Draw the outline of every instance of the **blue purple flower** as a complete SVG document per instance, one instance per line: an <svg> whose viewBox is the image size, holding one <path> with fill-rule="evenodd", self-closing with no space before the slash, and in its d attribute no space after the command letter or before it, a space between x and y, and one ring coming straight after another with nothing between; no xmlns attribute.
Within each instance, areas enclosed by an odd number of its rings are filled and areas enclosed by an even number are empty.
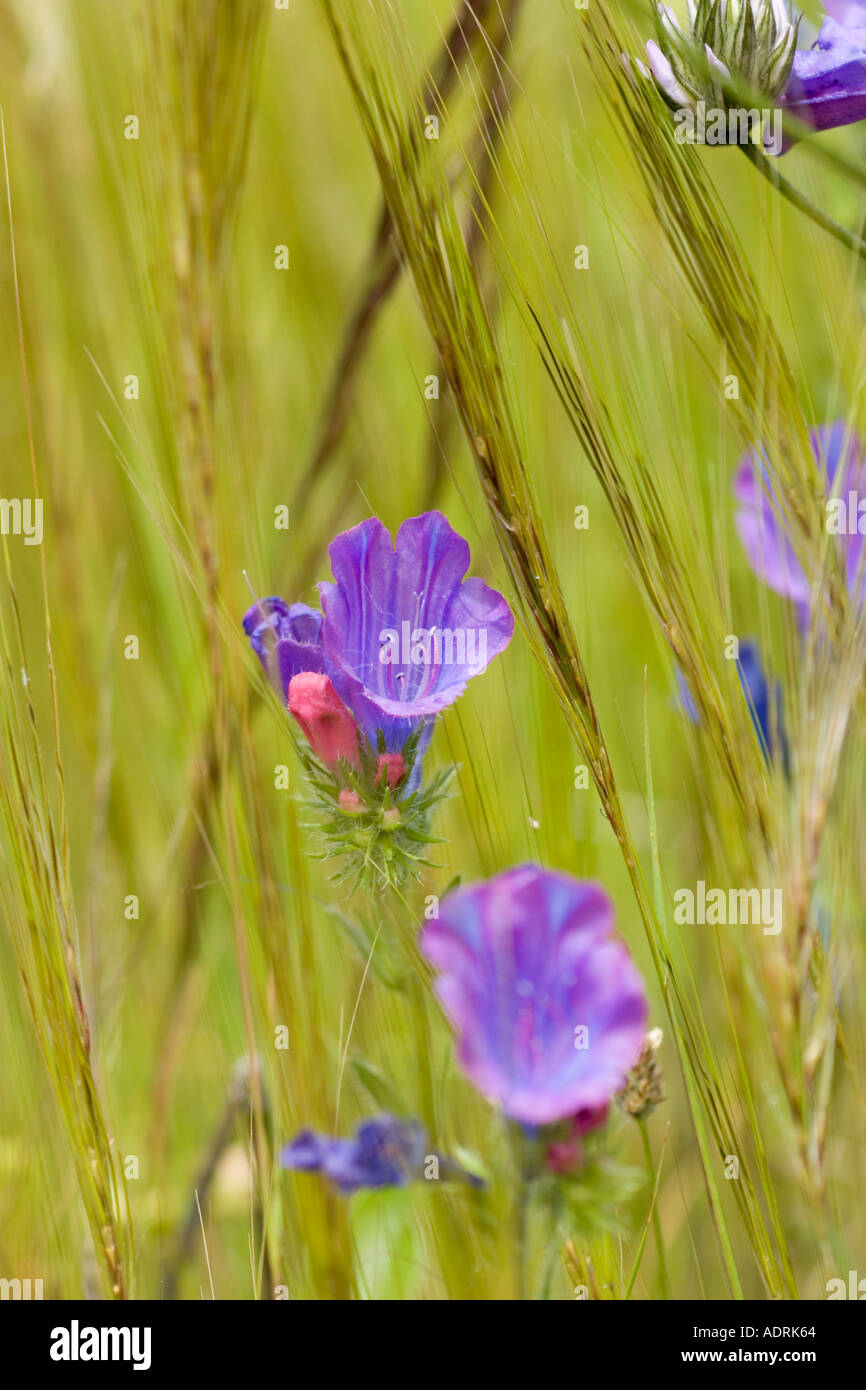
<svg viewBox="0 0 866 1390"><path fill-rule="evenodd" d="M384 1114L360 1123L351 1139L317 1134L311 1130L303 1131L279 1153L279 1161L282 1168L322 1174L346 1195L363 1188L403 1187L423 1173L427 1142L424 1129L418 1122Z"/></svg>
<svg viewBox="0 0 866 1390"><path fill-rule="evenodd" d="M777 681L769 683L765 674L758 644L750 641L744 641L740 644L737 668L742 690L747 702L763 751L768 758L778 753L787 769L789 753L783 718L781 685ZM696 724L700 723L698 710L682 672L678 668L676 675L680 703L689 720Z"/></svg>
<svg viewBox="0 0 866 1390"><path fill-rule="evenodd" d="M322 617L320 612L302 603L287 605L281 598L271 597L259 601L249 608L243 619L243 626L254 650L274 685L281 688L286 699L289 685L294 675L306 672L328 674L321 637Z"/></svg>
<svg viewBox="0 0 866 1390"><path fill-rule="evenodd" d="M326 675L374 752L401 753L411 735L420 735L415 765L417 785L421 757L429 741L435 716L461 696L469 679L485 670L490 660L505 649L513 635L514 619L506 599L478 578L464 578L470 562L470 548L439 511L433 511L403 522L394 543L380 520L372 518L337 536L329 548L334 581L319 583L322 612L298 603L289 607L279 598L267 598L253 605L244 617L244 629L268 674L288 701L291 681L308 672Z"/></svg>
<svg viewBox="0 0 866 1390"><path fill-rule="evenodd" d="M418 724L434 717L463 694L468 680L484 671L490 659L506 648L513 634L514 618L505 599L478 578L464 579L470 560L469 546L435 510L402 523L394 544L382 523L373 517L337 537L328 550L335 582L319 584L324 617L323 638L325 651L348 691L345 698L372 744L379 729L385 734L386 751L399 751Z"/></svg>
<svg viewBox="0 0 866 1390"><path fill-rule="evenodd" d="M352 1138L339 1138L304 1130L280 1152L279 1161L282 1167L290 1170L322 1174L346 1196L363 1189L407 1186L410 1182L428 1175L427 1166L435 1159L435 1167L431 1174L442 1180L460 1181L474 1187L484 1187L484 1181L450 1158L428 1151L427 1133L418 1122L384 1113L359 1124Z"/></svg>
<svg viewBox="0 0 866 1390"><path fill-rule="evenodd" d="M858 122L866 117L866 6L846 0L825 0L826 17L813 48L796 52L786 86L780 98L781 107L812 131L821 131ZM796 132L786 130L786 137L796 138Z"/></svg>
<svg viewBox="0 0 866 1390"><path fill-rule="evenodd" d="M483 1096L500 1103L510 1119L541 1127L608 1104L637 1058L644 1040L647 1003L642 978L614 929L614 907L601 886L529 864L509 870L487 882L460 888L442 901L439 918L427 923L420 939L421 949L440 974L436 990L456 1029L460 1065Z"/></svg>

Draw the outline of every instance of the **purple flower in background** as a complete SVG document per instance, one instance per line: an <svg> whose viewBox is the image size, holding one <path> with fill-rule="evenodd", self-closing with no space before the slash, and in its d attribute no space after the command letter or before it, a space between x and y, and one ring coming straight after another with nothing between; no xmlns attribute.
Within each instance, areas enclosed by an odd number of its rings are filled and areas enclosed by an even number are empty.
<svg viewBox="0 0 866 1390"><path fill-rule="evenodd" d="M866 118L866 5L840 0L825 0L824 7L828 15L812 49L796 51L786 86L780 98L781 107L812 131L821 131L850 124ZM797 132L786 132L786 144L797 137Z"/></svg>
<svg viewBox="0 0 866 1390"><path fill-rule="evenodd" d="M643 1046L647 1006L643 981L626 948L614 931L614 906L600 886L530 864L509 870L489 881L458 889L442 901L439 918L426 924L420 940L421 949L441 975L436 989L456 1029L460 1064L480 1093L499 1102L510 1118L534 1126L547 1125L606 1104L621 1085Z"/></svg>
<svg viewBox="0 0 866 1390"><path fill-rule="evenodd" d="M288 605L276 597L253 604L244 617L244 629L270 677L287 698L292 678L308 671L326 675L375 752L382 738L386 754L402 753L411 734L421 733L410 791L420 778L420 758L429 743L435 716L461 696L470 678L483 672L492 658L504 650L513 635L514 618L504 597L477 578L464 579L470 560L469 546L438 510L404 521L394 544L382 523L374 517L337 536L329 548L334 581L320 583L322 613L303 604Z"/></svg>
<svg viewBox="0 0 866 1390"><path fill-rule="evenodd" d="M422 1126L415 1122L384 1114L359 1124L353 1138L334 1138L305 1130L281 1150L279 1161L282 1167L299 1171L321 1173L347 1195L363 1188L402 1187L423 1173L427 1138Z"/></svg>
<svg viewBox="0 0 866 1390"><path fill-rule="evenodd" d="M767 462L759 450L744 458L735 476L734 493L740 505L735 521L751 566L771 588L794 602L800 627L807 627L816 579L807 577L790 541ZM859 500L866 500L866 463L858 436L848 433L842 421L809 431L814 454L825 479L825 491L830 500L827 505L827 531L839 536L849 590L862 602L866 580L862 567L864 537L859 530Z"/></svg>
<svg viewBox="0 0 866 1390"><path fill-rule="evenodd" d="M750 92L762 94L768 110L771 103L789 117L777 133L775 116L771 141L768 127L762 123L765 148L779 155L804 135L854 123L866 118L866 3L852 3L848 0L825 0L826 17L812 48L797 48L800 17L791 15L784 0L688 0L689 20L684 32L669 5L657 4L657 39L647 43L648 63L655 82L678 113L701 110L700 143L704 143L703 106L735 113L761 102L747 99ZM738 118L735 137L713 129L706 143L744 143ZM751 126L747 125L745 139L750 138Z"/></svg>
<svg viewBox="0 0 866 1390"><path fill-rule="evenodd" d="M322 1174L346 1195L365 1188L403 1187L424 1175L428 1161L435 1157L437 1165L436 1176L443 1180L464 1182L476 1188L485 1186L483 1180L448 1157L427 1152L427 1134L419 1123L385 1113L359 1124L353 1138L336 1138L305 1130L283 1148L279 1156L280 1165L286 1169Z"/></svg>

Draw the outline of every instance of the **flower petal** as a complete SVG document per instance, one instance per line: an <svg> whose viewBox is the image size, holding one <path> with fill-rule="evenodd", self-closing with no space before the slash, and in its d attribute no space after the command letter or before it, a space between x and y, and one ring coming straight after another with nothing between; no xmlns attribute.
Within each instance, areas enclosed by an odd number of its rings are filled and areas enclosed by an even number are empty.
<svg viewBox="0 0 866 1390"><path fill-rule="evenodd" d="M809 584L784 528L767 466L761 455L756 452L746 456L736 474L733 492L741 505L736 517L736 525L752 568L774 590L801 605L808 604L810 596Z"/></svg>
<svg viewBox="0 0 866 1390"><path fill-rule="evenodd" d="M649 65L655 79L659 86L676 106L689 107L693 104L691 97L675 76L670 62L654 40L649 40L646 46Z"/></svg>
<svg viewBox="0 0 866 1390"><path fill-rule="evenodd" d="M327 663L321 637L322 614L301 602L290 606L278 597L270 597L258 601L248 609L243 619L243 628L272 683L287 697L289 683L294 676L303 672L327 673Z"/></svg>
<svg viewBox="0 0 866 1390"><path fill-rule="evenodd" d="M861 6L843 7L859 13L858 27L850 28L830 19L822 26L816 46L810 50L797 50L788 80L779 103L798 121L817 132L857 122L866 117L866 28L862 27L866 13Z"/></svg>

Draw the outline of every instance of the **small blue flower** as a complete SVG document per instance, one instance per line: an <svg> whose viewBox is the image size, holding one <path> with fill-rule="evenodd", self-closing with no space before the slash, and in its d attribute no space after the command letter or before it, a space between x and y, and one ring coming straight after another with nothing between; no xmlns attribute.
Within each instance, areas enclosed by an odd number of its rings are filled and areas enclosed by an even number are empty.
<svg viewBox="0 0 866 1390"><path fill-rule="evenodd" d="M303 1131L280 1152L279 1161L283 1168L307 1172L319 1172L333 1183L346 1195L363 1188L403 1187L423 1173L427 1141L424 1128L417 1122L384 1114L359 1124L353 1138L336 1138L317 1134L310 1130Z"/></svg>
<svg viewBox="0 0 866 1390"><path fill-rule="evenodd" d="M758 644L745 640L741 645L737 667L741 685L764 753L768 758L780 754L784 770L788 770L789 750L782 717L782 691L779 683L768 684L763 668ZM697 708L682 672L678 668L676 676L679 699L682 709L691 722L697 725L700 721Z"/></svg>

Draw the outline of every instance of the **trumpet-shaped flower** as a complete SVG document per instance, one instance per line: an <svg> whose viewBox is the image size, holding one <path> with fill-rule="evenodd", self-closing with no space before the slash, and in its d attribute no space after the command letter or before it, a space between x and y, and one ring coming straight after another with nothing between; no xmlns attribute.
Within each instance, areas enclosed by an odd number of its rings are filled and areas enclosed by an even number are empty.
<svg viewBox="0 0 866 1390"><path fill-rule="evenodd" d="M450 705L462 694L470 678L483 672L491 658L505 649L513 635L514 618L505 599L478 578L464 579L470 560L469 546L435 510L402 523L394 544L382 523L373 517L337 537L328 550L335 582L319 584L324 617L323 642L328 661L339 673L348 692L347 700L373 747L378 731L384 732L386 751L399 752L412 731Z"/></svg>
<svg viewBox="0 0 866 1390"><path fill-rule="evenodd" d="M244 629L270 677L287 698L292 678L308 671L325 675L375 752L382 739L386 753L401 754L410 736L421 730L417 771L436 715L461 696L469 679L483 672L492 658L504 650L513 635L514 618L504 597L477 578L464 579L470 560L469 547L440 512L435 511L404 521L393 544L383 524L374 517L336 537L329 549L334 581L320 583L322 613L303 604L287 605L275 596L255 603L244 616ZM397 763L390 764L388 776L390 783Z"/></svg>
<svg viewBox="0 0 866 1390"><path fill-rule="evenodd" d="M441 903L439 918L426 924L419 945L440 974L436 989L457 1033L459 1063L481 1094L500 1103L511 1119L541 1127L606 1105L622 1084L644 1041L647 1005L643 982L624 945L614 932L614 906L600 886L530 864L510 870L487 882L458 889Z"/></svg>

